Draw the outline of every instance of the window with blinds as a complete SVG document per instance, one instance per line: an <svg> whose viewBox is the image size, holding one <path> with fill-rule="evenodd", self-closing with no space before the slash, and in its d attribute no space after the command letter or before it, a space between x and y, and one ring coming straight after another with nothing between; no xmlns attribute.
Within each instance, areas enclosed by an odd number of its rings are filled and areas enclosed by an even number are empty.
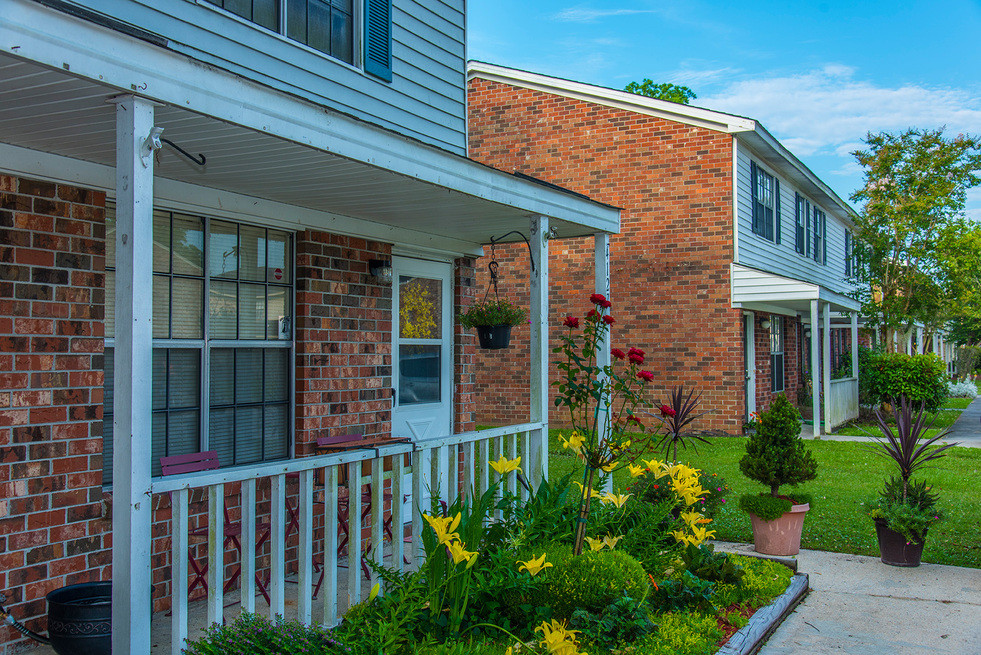
<svg viewBox="0 0 981 655"><path fill-rule="evenodd" d="M292 235L284 231L159 210L154 212L153 297L152 474L160 475L159 457L216 449L223 467L286 458L290 455L292 322L294 296ZM108 485L112 481L113 358L114 352L115 212L111 205L107 207L106 284L106 324L103 482Z"/></svg>

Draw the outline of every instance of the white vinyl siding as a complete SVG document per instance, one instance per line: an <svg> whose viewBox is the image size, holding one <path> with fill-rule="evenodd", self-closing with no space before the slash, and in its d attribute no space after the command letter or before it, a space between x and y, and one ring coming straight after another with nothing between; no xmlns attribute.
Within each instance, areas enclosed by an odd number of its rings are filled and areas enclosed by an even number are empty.
<svg viewBox="0 0 981 655"><path fill-rule="evenodd" d="M786 236L779 245L752 232L751 162L760 160L741 142L737 151L737 174L736 185L738 257L736 263L770 273L819 285L829 290L844 294L852 290L852 284L848 281L845 270L845 225L832 213L831 208L818 206L810 196L772 167L764 164L764 168L773 174L780 186L780 216L782 233ZM822 232L822 238L826 233L826 256L824 264L814 260L813 242L814 234L813 221L807 224L805 235L808 242L807 257L797 252L796 237L796 197L803 196L810 205L812 217L815 209L825 213L826 227Z"/></svg>
<svg viewBox="0 0 981 655"><path fill-rule="evenodd" d="M207 4L183 0L90 0L88 7L168 39L171 49L252 80L461 155L466 153L465 92L465 21L463 0L392 0L392 82L384 82L352 66ZM356 21L355 30L363 30L363 21ZM354 59L359 63L362 53L357 52Z"/></svg>

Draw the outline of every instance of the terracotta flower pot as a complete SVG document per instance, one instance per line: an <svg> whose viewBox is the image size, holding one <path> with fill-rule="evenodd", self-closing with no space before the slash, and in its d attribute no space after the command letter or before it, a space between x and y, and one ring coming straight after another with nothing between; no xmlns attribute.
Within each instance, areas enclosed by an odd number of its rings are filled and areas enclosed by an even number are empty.
<svg viewBox="0 0 981 655"><path fill-rule="evenodd" d="M809 504L792 505L791 510L771 521L765 521L754 514L750 514L754 539L755 549L758 553L781 556L791 556L799 553L804 516L809 509Z"/></svg>
<svg viewBox="0 0 981 655"><path fill-rule="evenodd" d="M880 552L880 560L887 565L905 567L915 567L920 565L925 541L909 541L900 533L889 528L886 521L881 519L874 519Z"/></svg>

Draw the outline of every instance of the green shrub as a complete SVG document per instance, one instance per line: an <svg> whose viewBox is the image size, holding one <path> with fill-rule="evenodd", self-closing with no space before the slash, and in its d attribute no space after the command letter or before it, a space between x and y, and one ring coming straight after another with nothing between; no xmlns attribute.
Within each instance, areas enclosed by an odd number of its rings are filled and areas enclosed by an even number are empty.
<svg viewBox="0 0 981 655"><path fill-rule="evenodd" d="M744 567L746 574L742 579L741 596L739 602L749 602L755 607L760 607L769 603L786 590L793 575L792 570L776 561L744 556L732 555L733 560Z"/></svg>
<svg viewBox="0 0 981 655"><path fill-rule="evenodd" d="M743 568L737 564L725 553L714 551L714 546L710 544L702 544L698 546L689 544L681 556L685 564L685 569L700 579L715 582L738 584L745 574Z"/></svg>
<svg viewBox="0 0 981 655"><path fill-rule="evenodd" d="M639 603L645 599L650 587L647 574L640 563L625 552L610 550L584 552L578 556L572 556L572 547L565 545L554 545L547 550L547 561L554 565L539 574L543 583L541 589L544 596L533 600L534 605L551 605L555 618L568 619L577 608L597 613L625 594Z"/></svg>
<svg viewBox="0 0 981 655"><path fill-rule="evenodd" d="M244 612L228 625L214 624L207 629L204 636L195 640L189 640L183 652L187 655L236 655L240 653L306 653L312 655L325 655L346 654L352 651L333 638L332 630L316 625L305 625L296 621L285 621L279 618L275 623L255 614Z"/></svg>
<svg viewBox="0 0 981 655"><path fill-rule="evenodd" d="M651 604L660 612L680 611L695 609L706 611L712 611L716 609L712 599L715 593L715 587L712 582L698 578L689 571L685 570L677 577L665 580L659 584L652 597Z"/></svg>
<svg viewBox="0 0 981 655"><path fill-rule="evenodd" d="M599 614L581 609L574 610L569 627L580 631L583 637L593 645L609 650L621 643L631 643L654 631L656 626L650 618L644 603L639 603L628 596L623 596L606 607Z"/></svg>
<svg viewBox="0 0 981 655"><path fill-rule="evenodd" d="M637 559L648 573L658 574L669 566L677 551L677 540L669 533L676 528L677 520L674 515L676 508L674 500L653 504L635 500L631 497L621 510L613 510L609 508L599 508L591 514L587 533L591 535L611 534L624 536L617 548Z"/></svg>
<svg viewBox="0 0 981 655"><path fill-rule="evenodd" d="M711 655L717 651L716 644L724 636L724 632L720 629L714 616L682 613L684 614L665 614L657 618L658 626L657 632L636 643L631 655L677 655L681 653L688 655Z"/></svg>
<svg viewBox="0 0 981 655"><path fill-rule="evenodd" d="M769 487L772 496L777 496L779 485L795 485L815 479L817 463L800 438L801 424L800 412L788 401L785 395L779 394L768 409L760 414L758 428L755 434L751 435L746 445L746 454L739 462L740 470L748 477Z"/></svg>
<svg viewBox="0 0 981 655"><path fill-rule="evenodd" d="M794 502L784 497L773 497L768 491L755 495L748 494L741 497L739 504L742 510L755 515L765 521L771 521L781 516L792 508ZM809 504L811 500L811 495L795 492L793 498L796 504Z"/></svg>
<svg viewBox="0 0 981 655"><path fill-rule="evenodd" d="M860 387L863 403L868 404L878 404L905 395L916 403L925 402L927 411L935 412L947 398L946 371L944 362L934 354L910 355L899 353L884 353L867 349L860 349Z"/></svg>

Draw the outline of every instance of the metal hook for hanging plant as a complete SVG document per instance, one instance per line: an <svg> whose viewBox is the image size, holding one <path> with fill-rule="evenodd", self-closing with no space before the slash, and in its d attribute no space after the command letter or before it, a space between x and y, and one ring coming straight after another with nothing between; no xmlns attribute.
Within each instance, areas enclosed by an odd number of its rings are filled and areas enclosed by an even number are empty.
<svg viewBox="0 0 981 655"><path fill-rule="evenodd" d="M499 300L498 279L498 273L499 265L497 261L492 259L492 260L488 265L491 281L495 292L495 298ZM484 302L486 303L491 286L489 285L485 291ZM493 246L492 248L492 258L493 256Z"/></svg>

